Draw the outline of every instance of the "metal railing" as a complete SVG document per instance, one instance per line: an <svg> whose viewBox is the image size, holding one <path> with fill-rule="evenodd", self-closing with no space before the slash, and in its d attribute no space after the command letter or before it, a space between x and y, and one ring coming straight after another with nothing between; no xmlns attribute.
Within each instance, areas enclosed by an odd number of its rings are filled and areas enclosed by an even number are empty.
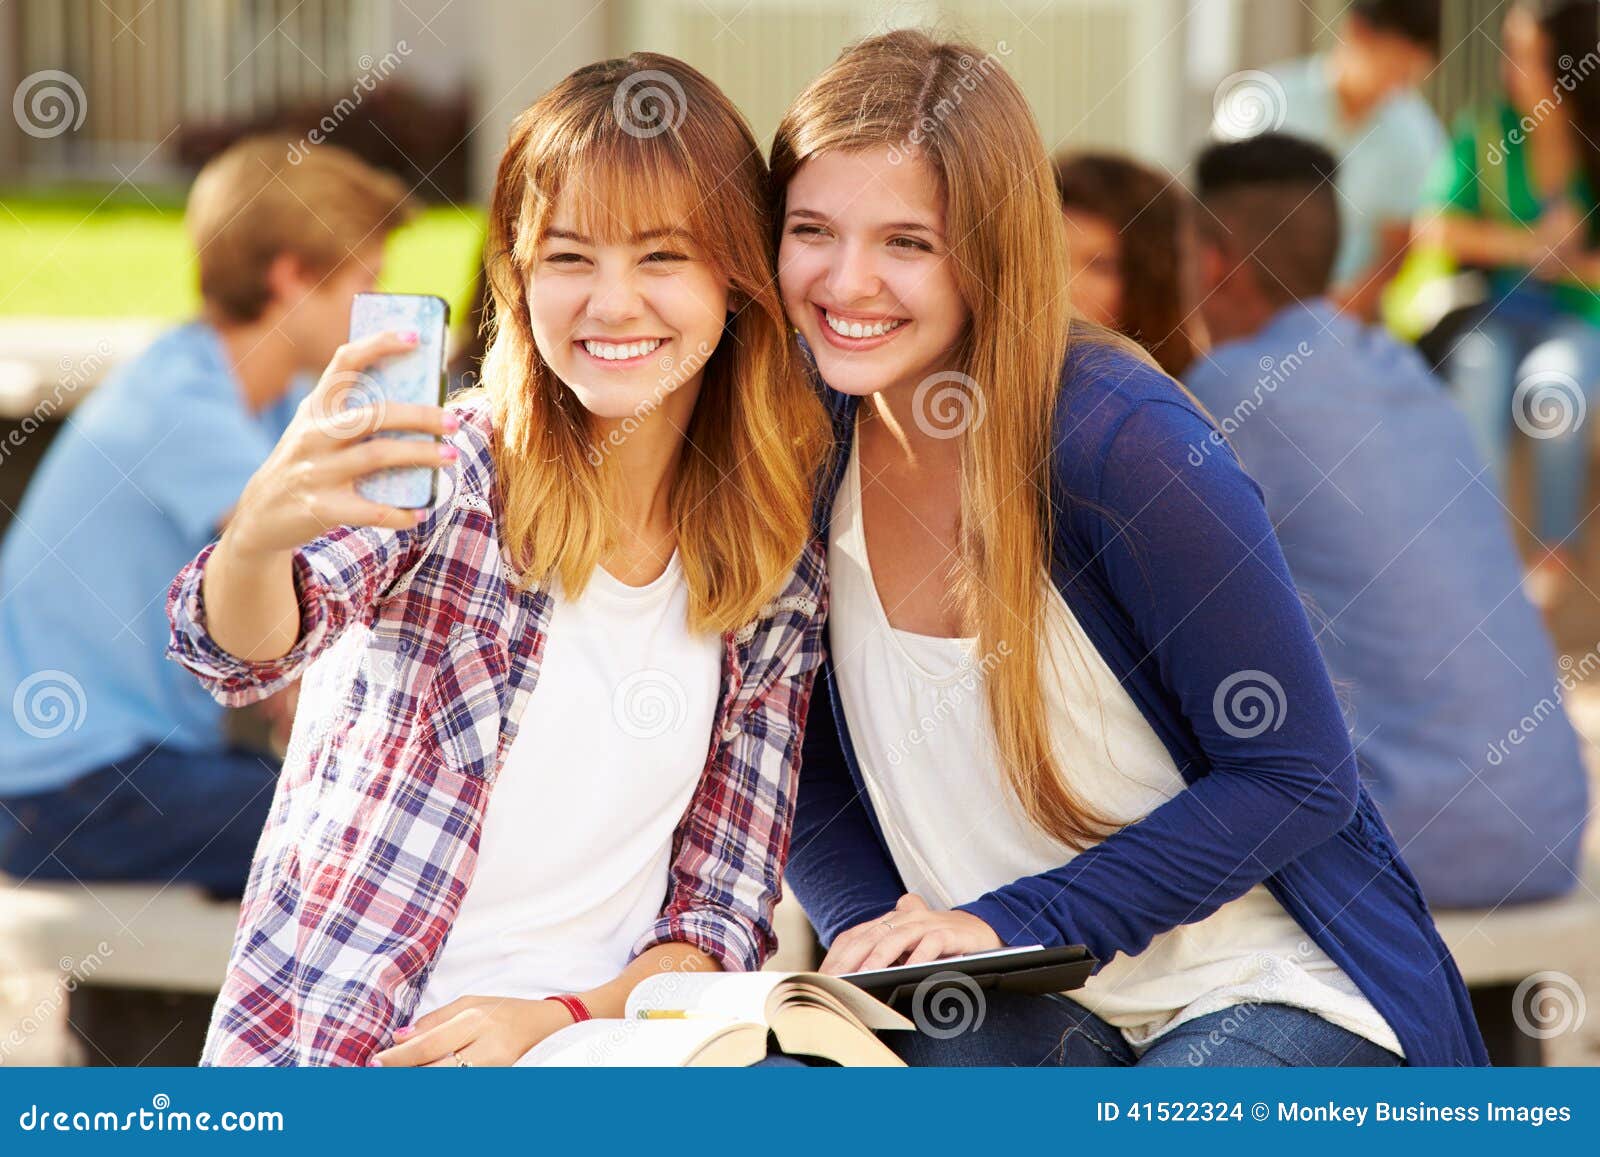
<svg viewBox="0 0 1600 1157"><path fill-rule="evenodd" d="M161 176L172 153L163 147L182 125L242 118L347 90L365 52L389 39L390 5L379 0L13 0L8 29L10 68L24 112L18 119L24 135L8 160L22 175L42 179L119 177L137 166L141 180Z"/></svg>

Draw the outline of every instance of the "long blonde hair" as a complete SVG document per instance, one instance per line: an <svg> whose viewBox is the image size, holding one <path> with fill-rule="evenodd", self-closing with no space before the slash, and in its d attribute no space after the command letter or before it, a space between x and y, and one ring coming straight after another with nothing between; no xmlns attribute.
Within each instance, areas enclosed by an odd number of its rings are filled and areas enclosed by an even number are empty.
<svg viewBox="0 0 1600 1157"><path fill-rule="evenodd" d="M571 191L583 231L603 241L661 227L683 228L730 285L730 315L718 348L702 361L704 374L670 500L688 590L690 628L727 632L749 622L783 582L809 537L815 475L827 445L826 415L801 375L775 282L764 160L745 121L712 81L681 61L648 52L580 68L517 117L493 189L484 266L495 317L481 387L492 403L501 538L528 586L557 576L568 594L580 593L615 535L604 503L616 457L596 444L587 413L538 353L530 327L525 281L561 193ZM691 352L674 372L687 375L702 367Z"/></svg>
<svg viewBox="0 0 1600 1157"><path fill-rule="evenodd" d="M962 371L982 394L966 403L974 419L962 435L960 543L962 574L958 589L984 655L1004 654L986 676L987 705L1007 783L1028 819L1052 837L1078 849L1104 838L1116 826L1078 798L1055 764L1042 681L1049 663L1047 566L1052 540L1050 433L1069 336L1068 265L1053 169L1025 97L994 56L968 44L901 29L857 43L801 93L778 126L770 160L779 222L784 191L803 163L820 152L889 147L889 159L922 159L938 177L945 200L946 228L959 291L971 314L961 353Z"/></svg>

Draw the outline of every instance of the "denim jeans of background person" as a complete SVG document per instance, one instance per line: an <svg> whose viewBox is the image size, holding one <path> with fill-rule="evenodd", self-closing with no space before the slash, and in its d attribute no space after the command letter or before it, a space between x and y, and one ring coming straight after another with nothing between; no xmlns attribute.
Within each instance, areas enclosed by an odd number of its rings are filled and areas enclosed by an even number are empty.
<svg viewBox="0 0 1600 1157"><path fill-rule="evenodd" d="M1536 491L1535 534L1546 547L1572 549L1581 529L1589 477L1593 426L1586 419L1600 384L1600 296L1577 282L1543 280L1525 267L1490 268L1491 296L1445 361L1444 372L1469 420L1480 456L1488 463L1501 492L1505 492L1509 447L1516 427L1528 432L1533 439ZM1553 213L1557 202L1542 200L1532 187L1523 132L1512 104L1503 102L1488 110L1464 114L1456 128L1452 149L1434 175L1428 199L1441 211L1532 230ZM1585 179L1575 176L1569 196L1587 219L1597 205Z"/></svg>
<svg viewBox="0 0 1600 1157"><path fill-rule="evenodd" d="M235 748L201 756L155 745L72 780L63 790L7 800L8 813L0 813L0 828L13 874L34 879L148 879L189 881L217 898L239 896L241 858L247 863L258 842L279 770L276 762L257 752Z"/></svg>
<svg viewBox="0 0 1600 1157"><path fill-rule="evenodd" d="M163 334L142 354L115 370L74 412L46 453L0 546L0 681L11 700L0 714L0 871L24 879L192 881L219 895L240 895L270 804L277 764L229 746L223 711L186 671L163 657L170 635L164 599L176 573L213 538L296 411L301 374L324 365L346 335L351 298L374 285L385 236L405 215L405 187L331 145L290 166L281 141L263 138L237 143L201 170L189 198L186 222L197 249L203 315Z"/></svg>
<svg viewBox="0 0 1600 1157"><path fill-rule="evenodd" d="M1395 1054L1304 1009L1278 1002L1243 1003L1183 1022L1142 1050L1132 1049L1121 1032L1065 994L1034 995L990 990L966 1001L967 993L955 989L929 995L916 1033L883 1033L880 1038L911 1066L1088 1067L1393 1067L1402 1063Z"/></svg>
<svg viewBox="0 0 1600 1157"><path fill-rule="evenodd" d="M1458 402L1468 418L1480 458L1488 463L1500 492L1506 492L1508 454L1514 427L1528 432L1533 440L1536 489L1536 512L1533 530L1542 544L1572 548L1584 522L1594 427L1586 417L1593 407L1600 382L1600 326L1567 312L1544 285L1529 281L1482 309L1471 329L1458 340L1449 357L1446 370Z"/></svg>
<svg viewBox="0 0 1600 1157"><path fill-rule="evenodd" d="M1538 533L1542 548L1530 572L1529 593L1548 606L1572 583L1572 562L1584 524L1579 509L1587 489L1591 426L1582 420L1600 377L1600 218L1600 111L1585 71L1600 40L1600 5L1592 0L1515 0L1504 8L1499 43L1503 97L1461 114L1432 176L1416 226L1417 244L1446 255L1459 266L1486 271L1490 286L1489 307L1445 360L1445 371L1474 425L1480 450L1501 482L1512 420L1534 437L1539 491Z"/></svg>
<svg viewBox="0 0 1600 1157"><path fill-rule="evenodd" d="M1331 197L1307 194L1314 177L1295 168L1316 146L1290 138L1268 136L1208 151L1197 164L1205 220L1206 318L1219 343L1185 378L1262 490L1295 585L1306 600L1326 664L1343 696L1361 770L1425 895L1435 906L1488 906L1557 896L1573 887L1587 807L1587 781L1576 735L1560 705L1563 678L1541 619L1521 591L1521 570L1494 479L1476 452L1467 423L1416 352L1336 311L1326 299L1280 300L1289 289L1314 293L1320 278L1302 265L1306 239L1324 234L1316 214L1331 214ZM1190 462L1205 472L1225 450L1219 440L1192 447ZM1233 246L1265 265L1265 275L1229 256ZM1266 235L1300 240L1279 249Z"/></svg>

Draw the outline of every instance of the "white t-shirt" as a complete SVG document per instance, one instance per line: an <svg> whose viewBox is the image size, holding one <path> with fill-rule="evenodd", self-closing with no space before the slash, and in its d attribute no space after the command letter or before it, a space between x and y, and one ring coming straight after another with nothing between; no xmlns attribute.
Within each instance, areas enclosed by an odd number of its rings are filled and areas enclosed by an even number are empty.
<svg viewBox="0 0 1600 1157"><path fill-rule="evenodd" d="M1067 864L1076 853L1027 822L1001 775L986 704L984 678L1007 654L977 655L976 640L929 637L891 628L873 582L860 515L860 473L854 448L830 526L829 564L831 591L830 645L842 703L865 785L903 882L935 908L948 909L1010 882ZM1297 1005L1402 1056L1403 1049L1387 1022L1261 883L1205 918L1161 933L1137 956L1118 955L1069 996L1122 1031L1131 1048L1140 1049L1185 1020L1249 1001ZM1059 677L1045 683L1055 760L1079 799L1122 823L1137 820L1186 788L1171 756L1057 592L1053 590L1047 644Z"/></svg>
<svg viewBox="0 0 1600 1157"><path fill-rule="evenodd" d="M665 900L673 838L705 768L721 683L722 644L717 634L691 635L687 627L687 587L676 555L662 576L643 587L628 587L599 567L577 602L556 595L537 684L491 791L475 869L466 896L420 997L417 1017L466 995L535 998L594 988L616 977L627 964L634 944L658 918Z"/></svg>

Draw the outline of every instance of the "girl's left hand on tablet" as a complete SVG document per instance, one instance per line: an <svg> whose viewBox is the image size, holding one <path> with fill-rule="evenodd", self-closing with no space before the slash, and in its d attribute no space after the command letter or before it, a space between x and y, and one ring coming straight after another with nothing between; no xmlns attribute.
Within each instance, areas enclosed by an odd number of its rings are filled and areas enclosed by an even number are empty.
<svg viewBox="0 0 1600 1157"><path fill-rule="evenodd" d="M394 1045L375 1054L369 1064L383 1067L456 1066L463 1061L474 1067L509 1066L546 1037L572 1023L572 1015L555 1001L467 996L444 1005L397 1032Z"/></svg>
<svg viewBox="0 0 1600 1157"><path fill-rule="evenodd" d="M980 918L961 910L932 910L918 895L906 894L887 915L846 930L835 939L819 971L833 975L893 966L898 963L919 964L951 956L994 950L1005 946L993 929Z"/></svg>

